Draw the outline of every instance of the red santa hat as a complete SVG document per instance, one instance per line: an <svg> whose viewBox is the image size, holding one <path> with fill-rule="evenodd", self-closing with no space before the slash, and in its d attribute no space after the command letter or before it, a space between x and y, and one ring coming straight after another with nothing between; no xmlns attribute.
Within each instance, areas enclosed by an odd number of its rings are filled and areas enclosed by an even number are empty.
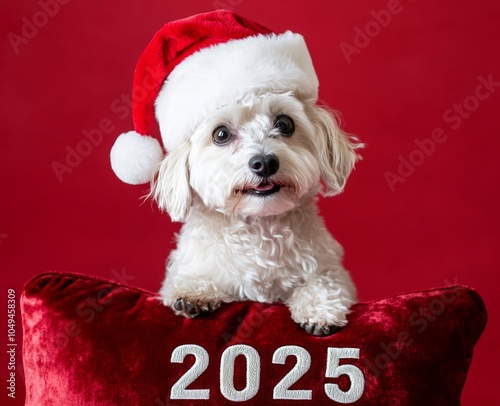
<svg viewBox="0 0 500 406"><path fill-rule="evenodd" d="M201 120L219 108L240 99L250 92L261 91L281 92L292 91L298 96L313 103L317 101L318 81L303 36L291 32L275 33L258 24L225 10L219 10L168 23L157 32L140 57L135 70L132 98L132 113L135 131L120 134L111 150L111 165L114 172L122 181L132 184L147 183L154 175L165 153L158 141L150 135L155 124L155 115L159 126L164 149L168 154L190 136Z"/></svg>

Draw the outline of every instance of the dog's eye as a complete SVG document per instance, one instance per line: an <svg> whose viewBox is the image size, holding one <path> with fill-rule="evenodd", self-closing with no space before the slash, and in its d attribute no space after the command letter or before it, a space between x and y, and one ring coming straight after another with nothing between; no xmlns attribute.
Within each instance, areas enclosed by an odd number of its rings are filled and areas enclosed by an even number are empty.
<svg viewBox="0 0 500 406"><path fill-rule="evenodd" d="M227 127L223 126L219 126L214 130L212 135L213 141L216 145L223 145L229 142L233 137L233 133L230 132Z"/></svg>
<svg viewBox="0 0 500 406"><path fill-rule="evenodd" d="M290 136L294 133L295 129L294 121L289 116L285 115L279 115L276 119L274 126L274 128L278 129L282 135L286 136Z"/></svg>

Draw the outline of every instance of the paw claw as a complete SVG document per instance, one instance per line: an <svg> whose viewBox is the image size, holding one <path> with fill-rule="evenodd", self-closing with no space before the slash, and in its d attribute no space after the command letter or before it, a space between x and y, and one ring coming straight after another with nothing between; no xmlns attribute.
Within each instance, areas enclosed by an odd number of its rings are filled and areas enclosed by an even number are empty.
<svg viewBox="0 0 500 406"><path fill-rule="evenodd" d="M220 302L198 302L201 310L204 313L211 313L218 309L220 306Z"/></svg>
<svg viewBox="0 0 500 406"><path fill-rule="evenodd" d="M195 316L199 314L201 310L196 304L193 304L187 301L185 303L185 310L189 316L190 315Z"/></svg>
<svg viewBox="0 0 500 406"><path fill-rule="evenodd" d="M179 311L183 310L184 305L182 304L184 303L182 298L178 298L173 307L175 308L173 309Z"/></svg>

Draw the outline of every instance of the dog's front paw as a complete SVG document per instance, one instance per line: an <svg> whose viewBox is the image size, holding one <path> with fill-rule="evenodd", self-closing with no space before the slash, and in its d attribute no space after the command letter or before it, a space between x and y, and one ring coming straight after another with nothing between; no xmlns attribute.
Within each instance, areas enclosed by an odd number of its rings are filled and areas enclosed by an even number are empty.
<svg viewBox="0 0 500 406"><path fill-rule="evenodd" d="M293 320L302 328L307 332L316 336L327 336L335 333L347 324L347 317L348 309L344 307L337 308L333 307L329 308L309 306L300 308L292 307L291 310Z"/></svg>
<svg viewBox="0 0 500 406"><path fill-rule="evenodd" d="M325 336L333 334L346 325L350 306L354 303L354 288L347 286L343 288L339 282L339 289L330 281L334 278L321 277L311 281L303 286L296 287L286 302L291 312L292 318L295 322L309 333L318 336Z"/></svg>
<svg viewBox="0 0 500 406"><path fill-rule="evenodd" d="M189 318L193 318L201 314L206 313L211 313L220 307L220 301L216 300L201 300L197 299L191 300L185 297L181 297L176 300L173 306L173 310L175 311L176 315L180 315Z"/></svg>
<svg viewBox="0 0 500 406"><path fill-rule="evenodd" d="M212 281L207 278L191 276L191 277L185 275L181 278L173 279L166 279L160 291L160 298L164 305L169 307L174 311L176 315L183 316L187 318L194 318L201 314L211 313L220 307L221 302L225 300L226 296L222 295L220 291L214 285Z"/></svg>

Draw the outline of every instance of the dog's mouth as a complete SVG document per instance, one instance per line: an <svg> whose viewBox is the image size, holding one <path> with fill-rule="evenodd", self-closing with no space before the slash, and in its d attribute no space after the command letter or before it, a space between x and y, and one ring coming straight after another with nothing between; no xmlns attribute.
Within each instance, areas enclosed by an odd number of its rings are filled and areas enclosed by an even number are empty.
<svg viewBox="0 0 500 406"><path fill-rule="evenodd" d="M265 181L252 188L238 189L237 188L236 193L240 193L244 195L264 196L268 196L277 193L281 189L281 185Z"/></svg>

